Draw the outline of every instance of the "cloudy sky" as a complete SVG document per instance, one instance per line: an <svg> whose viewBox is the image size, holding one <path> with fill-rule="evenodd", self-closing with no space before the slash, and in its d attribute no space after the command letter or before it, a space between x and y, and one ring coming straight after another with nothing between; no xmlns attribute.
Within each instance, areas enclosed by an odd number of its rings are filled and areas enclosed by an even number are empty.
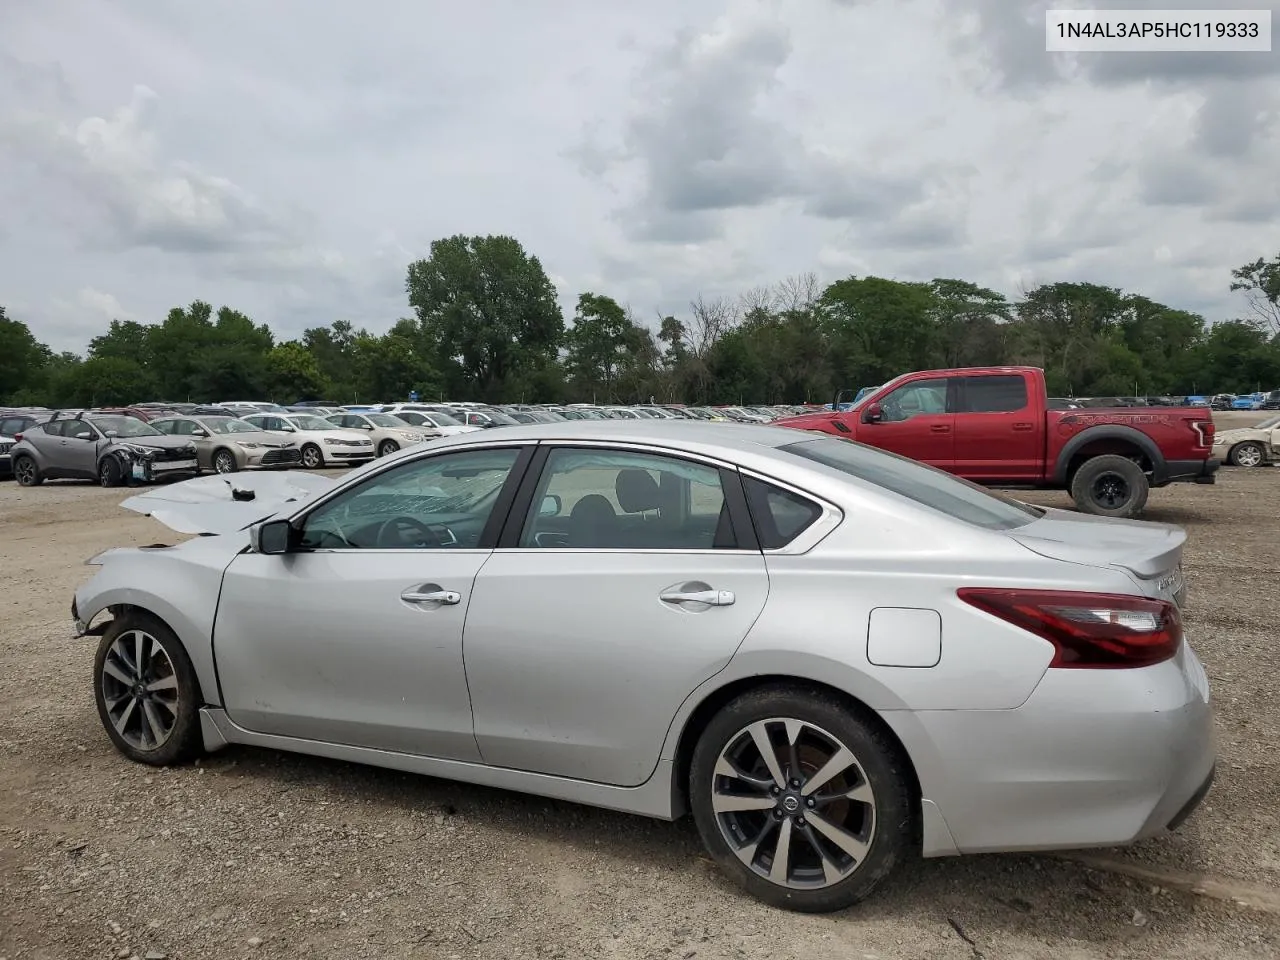
<svg viewBox="0 0 1280 960"><path fill-rule="evenodd" d="M857 273L916 279L958 275L1013 293L1042 282L1083 279L1123 286L1218 319L1244 313L1228 286L1232 266L1280 251L1280 53L1046 55L1043 12L1051 3L1032 0L490 0L214 0L3 0L0 12L0 302L55 348L78 350L113 317L158 321L169 307L198 298L243 309L284 336L341 318L381 331L405 313L404 268L442 235L511 233L543 261L569 313L579 291L608 292L646 318L683 309L694 294L723 295L812 269L825 281ZM1228 8L1258 3L1098 1L1059 6Z"/></svg>

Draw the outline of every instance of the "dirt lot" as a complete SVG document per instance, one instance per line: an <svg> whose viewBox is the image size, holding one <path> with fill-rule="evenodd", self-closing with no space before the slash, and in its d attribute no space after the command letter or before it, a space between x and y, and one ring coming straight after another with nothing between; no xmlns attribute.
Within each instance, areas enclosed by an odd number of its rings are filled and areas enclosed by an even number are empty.
<svg viewBox="0 0 1280 960"><path fill-rule="evenodd" d="M1150 519L1180 523L1190 529L1188 630L1214 681L1221 746L1219 782L1203 808L1175 835L1104 855L1113 863L1103 871L1051 857L982 857L924 862L907 870L868 904L836 916L806 917L771 911L740 894L704 859L692 825L660 823L532 798L315 759L234 747L187 769L157 770L129 763L113 751L100 727L90 695L91 642L72 640L68 609L73 588L91 573L79 561L108 546L174 541L171 530L117 508L122 492L55 483L31 491L0 483L0 958L474 957L845 958L883 960L1275 957L1280 955L1280 758L1280 670L1273 601L1280 558L1279 469L1224 470L1216 487L1180 486L1152 493ZM1134 879L1115 870L1157 870L1164 879ZM1179 883L1199 883L1217 897L1178 892ZM1065 506L1064 496L1032 498Z"/></svg>

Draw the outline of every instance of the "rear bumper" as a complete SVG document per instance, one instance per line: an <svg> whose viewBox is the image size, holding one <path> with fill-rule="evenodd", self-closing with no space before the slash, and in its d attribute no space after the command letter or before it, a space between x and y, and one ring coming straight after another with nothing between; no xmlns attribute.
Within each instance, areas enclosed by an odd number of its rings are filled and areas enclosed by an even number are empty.
<svg viewBox="0 0 1280 960"><path fill-rule="evenodd" d="M1196 655L1185 644L1178 657L1166 663L1138 670L1050 670L1024 705L1009 711L892 711L881 714L900 736L915 764L925 800L932 801L954 840L956 853L1053 850L1125 845L1178 826L1202 801L1212 783L1216 754L1207 679Z"/></svg>
<svg viewBox="0 0 1280 960"><path fill-rule="evenodd" d="M1206 460L1178 460L1166 462L1162 477L1158 478L1158 486L1179 482L1191 482L1199 484L1215 484L1216 476L1222 462L1214 457Z"/></svg>

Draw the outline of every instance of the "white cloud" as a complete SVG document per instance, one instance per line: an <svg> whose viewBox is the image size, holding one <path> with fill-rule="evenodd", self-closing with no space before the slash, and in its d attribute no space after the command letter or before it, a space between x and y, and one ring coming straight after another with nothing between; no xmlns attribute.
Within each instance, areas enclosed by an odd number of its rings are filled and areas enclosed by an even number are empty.
<svg viewBox="0 0 1280 960"><path fill-rule="evenodd" d="M154 322L171 306L198 298L239 307L287 336L340 318L381 330L405 314L404 267L435 239L458 232L516 235L553 276L567 315L581 290L613 294L646 318L681 310L700 292L713 296L814 269L827 281L852 273L903 277L960 276L1013 293L1027 283L1091 278L1224 318L1241 310L1228 288L1231 267L1277 251L1272 223L1280 212L1278 56L1050 56L1043 52L1043 0L654 0L642 6L559 0L555 16L515 0L472 7L389 0L354 7L289 0L125 6L69 0L55 4L6 5L0 16L0 236L7 306L58 345L81 348L115 310ZM1181 0L1096 0L1093 6L1178 6Z"/></svg>

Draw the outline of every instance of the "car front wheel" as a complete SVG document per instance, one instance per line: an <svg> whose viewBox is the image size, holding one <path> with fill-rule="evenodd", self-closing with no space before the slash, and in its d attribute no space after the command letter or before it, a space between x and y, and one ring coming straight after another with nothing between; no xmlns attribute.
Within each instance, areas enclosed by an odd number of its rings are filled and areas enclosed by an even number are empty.
<svg viewBox="0 0 1280 960"><path fill-rule="evenodd" d="M831 694L807 688L772 687L746 693L722 709L710 722L695 747L690 774L690 801L697 828L711 856L746 890L769 905L801 912L827 912L843 909L869 896L912 848L914 817L907 763L891 737Z"/></svg>
<svg viewBox="0 0 1280 960"><path fill-rule="evenodd" d="M132 760L153 765L170 765L190 759L200 751L199 709L201 704L193 667L180 641L164 622L146 613L129 613L115 619L103 633L95 660L95 697L101 721L116 748Z"/></svg>
<svg viewBox="0 0 1280 960"><path fill-rule="evenodd" d="M378 448L378 456L383 457L396 452L400 449L399 444L392 440L384 440Z"/></svg>
<svg viewBox="0 0 1280 960"><path fill-rule="evenodd" d="M307 444L302 449L301 454L301 458L303 466L309 469L316 469L324 466L324 460L322 452L318 447L313 444Z"/></svg>
<svg viewBox="0 0 1280 960"><path fill-rule="evenodd" d="M223 449L216 452L213 458L212 466L215 472L220 474L237 472L238 466L235 456L228 450Z"/></svg>

